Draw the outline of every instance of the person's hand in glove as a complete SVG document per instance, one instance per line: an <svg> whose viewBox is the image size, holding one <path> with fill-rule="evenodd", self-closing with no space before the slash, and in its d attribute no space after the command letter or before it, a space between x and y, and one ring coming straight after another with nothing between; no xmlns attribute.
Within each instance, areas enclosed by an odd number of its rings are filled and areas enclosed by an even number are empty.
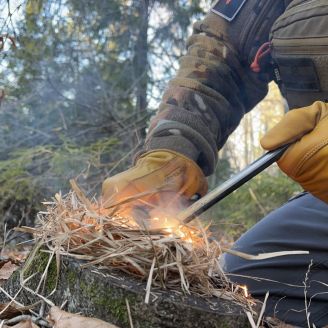
<svg viewBox="0 0 328 328"><path fill-rule="evenodd" d="M287 113L282 120L265 135L261 140L262 147L267 150L273 150L283 145L294 142L281 157L278 162L279 167L289 176L300 184L304 189L323 201L328 202L328 104L321 102L316 102L308 107L293 110Z"/></svg>
<svg viewBox="0 0 328 328"><path fill-rule="evenodd" d="M150 207L161 207L170 206L174 199L180 198L189 199L196 194L203 196L207 191L207 182L203 173L196 163L184 156L175 152L167 150L157 150L146 153L139 158L134 166L128 170L107 179L103 182L102 191L103 208L115 207L117 204L126 208Z"/></svg>

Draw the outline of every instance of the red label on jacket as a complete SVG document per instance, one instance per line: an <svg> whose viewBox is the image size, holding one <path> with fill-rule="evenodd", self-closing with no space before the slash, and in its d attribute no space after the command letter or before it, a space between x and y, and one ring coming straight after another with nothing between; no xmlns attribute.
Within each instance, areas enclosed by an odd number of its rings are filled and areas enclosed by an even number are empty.
<svg viewBox="0 0 328 328"><path fill-rule="evenodd" d="M214 4L211 9L211 11L217 14L225 19L229 21L231 21L235 18L242 7L246 2L248 0L217 0Z"/></svg>

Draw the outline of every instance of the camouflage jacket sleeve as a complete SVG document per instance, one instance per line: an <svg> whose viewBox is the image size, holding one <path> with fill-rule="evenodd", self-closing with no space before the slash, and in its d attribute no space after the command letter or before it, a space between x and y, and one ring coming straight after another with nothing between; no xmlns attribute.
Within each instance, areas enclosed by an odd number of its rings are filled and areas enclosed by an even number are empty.
<svg viewBox="0 0 328 328"><path fill-rule="evenodd" d="M251 72L250 65L259 47L269 39L269 32L273 23L285 9L285 0L247 0L234 20L229 22L212 11L202 20L195 23L192 36L187 41L187 54L180 59L180 67L175 78L170 81L164 94L157 114L152 121L146 140L143 151L148 151L156 149L168 149L181 153L195 161L202 169L206 176L212 174L216 166L218 149L222 147L230 134L236 128L244 114L253 108L267 94L267 84L271 78L268 67L258 74Z"/></svg>

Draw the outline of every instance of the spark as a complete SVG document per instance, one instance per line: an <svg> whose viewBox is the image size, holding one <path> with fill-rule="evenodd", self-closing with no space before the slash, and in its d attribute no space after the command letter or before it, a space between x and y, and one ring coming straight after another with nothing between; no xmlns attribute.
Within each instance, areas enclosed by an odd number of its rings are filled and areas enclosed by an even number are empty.
<svg viewBox="0 0 328 328"><path fill-rule="evenodd" d="M244 295L246 298L249 297L248 289L246 285L242 286L239 287L244 291Z"/></svg>
<svg viewBox="0 0 328 328"><path fill-rule="evenodd" d="M164 229L168 234L169 232L169 237L173 237L174 236L173 231L173 229L171 228L166 228Z"/></svg>
<svg viewBox="0 0 328 328"><path fill-rule="evenodd" d="M186 235L184 232L180 231L178 231L178 232L180 236L180 237L184 238Z"/></svg>

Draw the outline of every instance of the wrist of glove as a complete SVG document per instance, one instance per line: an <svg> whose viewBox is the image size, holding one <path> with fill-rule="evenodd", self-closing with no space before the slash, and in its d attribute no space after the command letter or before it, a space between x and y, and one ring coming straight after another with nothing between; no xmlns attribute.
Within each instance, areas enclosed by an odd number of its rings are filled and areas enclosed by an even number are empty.
<svg viewBox="0 0 328 328"><path fill-rule="evenodd" d="M302 186L304 190L308 191L318 198L328 203L328 104L321 102L315 102L313 105L288 112L281 121L264 136L261 140L262 147L267 150L273 150L285 144L294 142L277 162L281 170Z"/></svg>
<svg viewBox="0 0 328 328"><path fill-rule="evenodd" d="M207 191L207 182L203 173L196 163L184 156L175 152L167 150L157 150L146 153L139 158L134 166L128 170L107 179L102 183L103 207L111 207L126 201L128 202L135 197L137 202L150 203L158 206L168 194L175 197L182 196L188 199L197 194L203 196Z"/></svg>

